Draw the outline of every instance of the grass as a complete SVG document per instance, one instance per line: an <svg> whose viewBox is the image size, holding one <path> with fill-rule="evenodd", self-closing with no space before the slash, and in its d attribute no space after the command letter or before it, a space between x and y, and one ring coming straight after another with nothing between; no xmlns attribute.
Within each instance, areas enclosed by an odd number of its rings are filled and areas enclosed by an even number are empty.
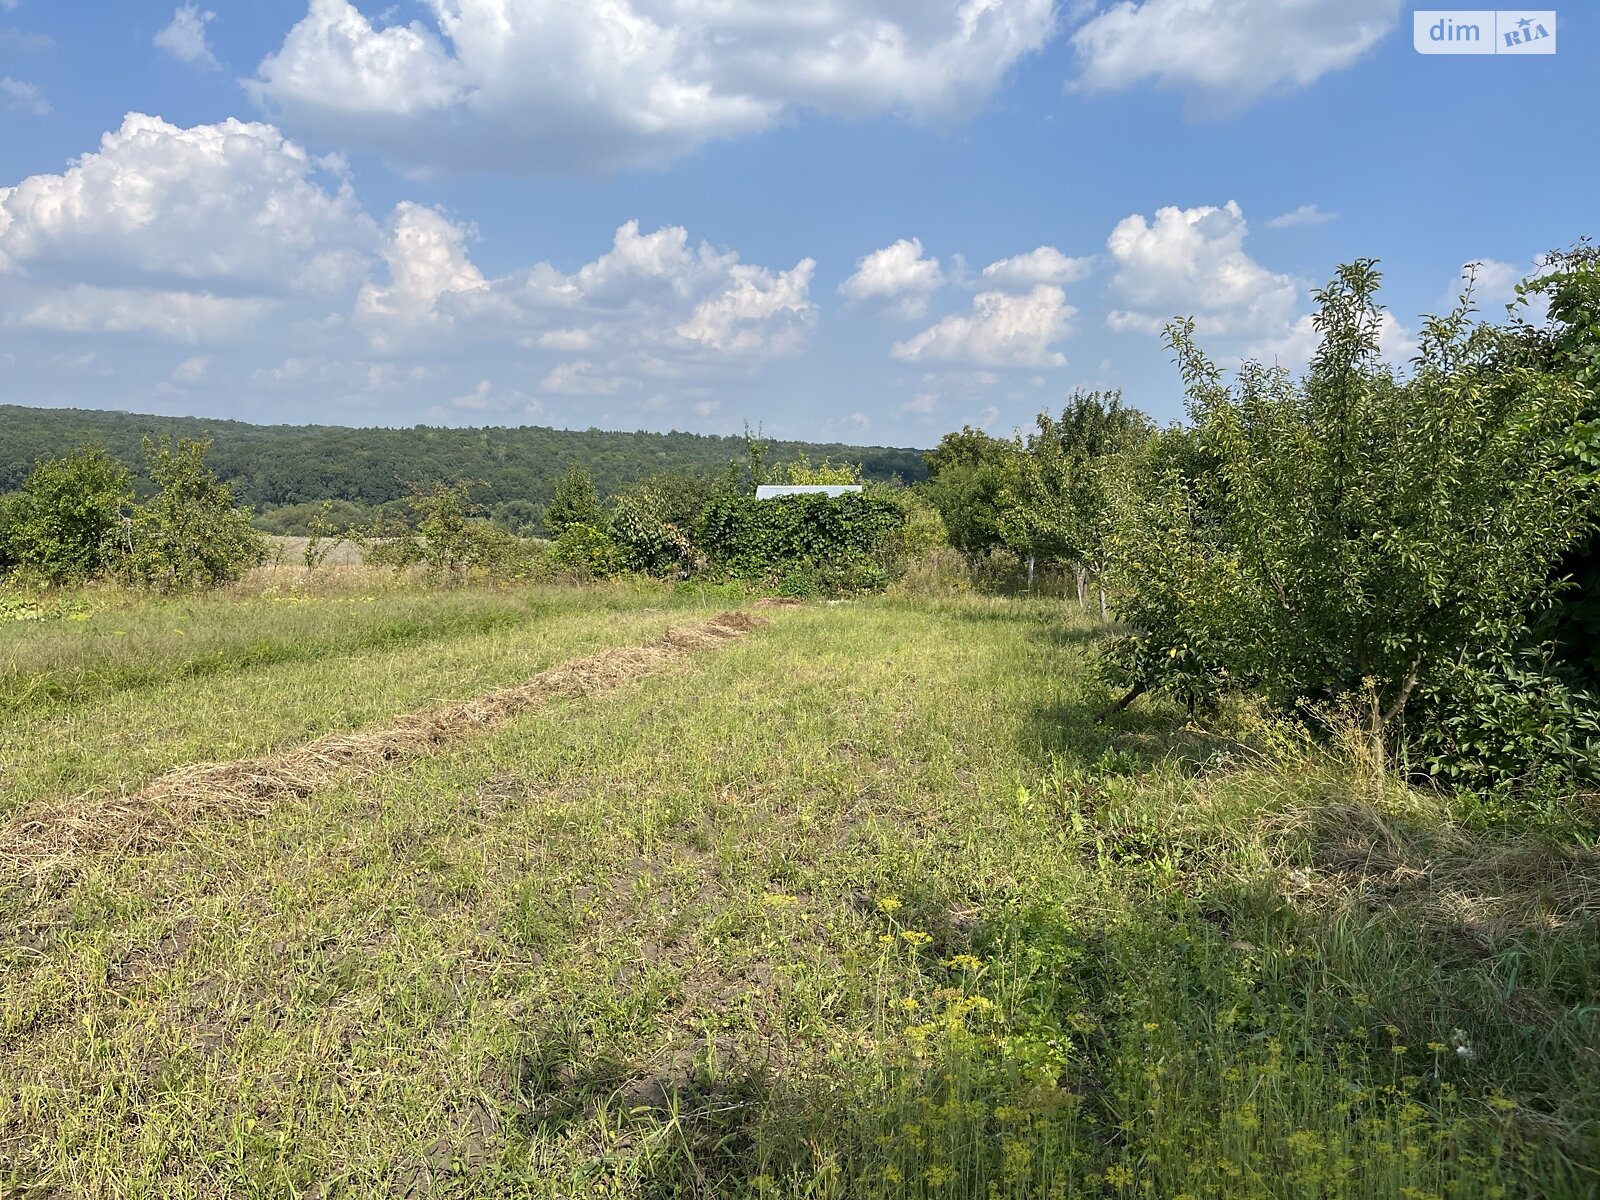
<svg viewBox="0 0 1600 1200"><path fill-rule="evenodd" d="M566 658L644 639L664 629L671 611L712 611L693 597L675 599L667 592L581 592L572 588L384 591L382 577L355 579L374 593L330 587L327 594L292 592L86 605L63 621L0 623L0 818L37 800L113 787L127 791L186 763L249 757L322 734L357 729L407 711L454 701L513 684Z"/></svg>
<svg viewBox="0 0 1600 1200"><path fill-rule="evenodd" d="M560 701L447 751L286 801L256 821L209 820L180 845L85 863L0 898L0 1194L8 1196L1007 1197L1460 1197L1596 1195L1600 1157L1600 961L1592 858L1578 848L1467 830L1448 802L1395 789L1354 751L1312 746L1241 716L1225 737L1144 703L1104 728L1088 718L1106 699L1087 667L1099 630L1056 605L968 599L823 605L777 612L772 628L597 695ZM494 632L456 632L397 650L212 672L202 684L221 727L252 696L251 724L308 734L307 700L360 675L364 723L413 705L400 681L442 659L486 678ZM515 627L542 659L661 630L664 614L573 605ZM109 787L128 757L87 743L72 784ZM152 720L178 682L131 689L127 721ZM102 734L118 719L106 698L68 705L50 720L96 712ZM17 762L47 796L41 741ZM194 727L216 749L249 737ZM376 668L384 653L415 655L404 669Z"/></svg>

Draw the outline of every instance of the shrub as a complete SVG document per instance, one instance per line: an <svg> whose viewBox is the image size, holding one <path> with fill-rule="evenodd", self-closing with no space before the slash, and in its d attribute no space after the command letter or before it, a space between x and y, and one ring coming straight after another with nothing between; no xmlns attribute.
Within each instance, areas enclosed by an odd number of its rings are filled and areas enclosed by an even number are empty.
<svg viewBox="0 0 1600 1200"><path fill-rule="evenodd" d="M552 537L557 537L570 526L581 525L598 528L604 524L604 516L598 492L587 468L580 464L571 467L557 483L551 503L543 511L543 526Z"/></svg>
<svg viewBox="0 0 1600 1200"><path fill-rule="evenodd" d="M566 527L556 539L551 550L551 561L556 568L579 580L604 579L624 572L627 568L627 551L615 542L606 530L583 524L571 524Z"/></svg>
<svg viewBox="0 0 1600 1200"><path fill-rule="evenodd" d="M663 497L649 485L640 485L617 497L608 525L611 539L622 555L623 569L659 576L664 576L686 570L693 565L697 556L690 542L670 520Z"/></svg>
<svg viewBox="0 0 1600 1200"><path fill-rule="evenodd" d="M104 573L116 551L116 536L125 508L132 500L127 469L100 448L85 448L64 458L40 460L17 494L6 498L0 508L0 565L29 571L50 583L58 584L94 578Z"/></svg>
<svg viewBox="0 0 1600 1200"><path fill-rule="evenodd" d="M468 484L458 482L437 484L430 489L415 489L403 513L372 529L363 539L368 544L367 561L401 570L421 565L429 579L462 582L475 578L522 580L547 578L551 572L549 555L543 544L534 539L517 537L482 516L481 510L471 502Z"/></svg>
<svg viewBox="0 0 1600 1200"><path fill-rule="evenodd" d="M906 512L900 503L880 493L856 493L835 497L818 494L787 496L761 502L747 496L724 496L709 505L697 539L714 567L734 577L773 580L798 567L811 566L836 578L884 579L885 573L875 559L884 552L889 538L906 523Z"/></svg>
<svg viewBox="0 0 1600 1200"><path fill-rule="evenodd" d="M1001 528L1001 495L1006 483L1008 463L1015 449L1012 443L994 438L980 430L965 426L961 431L947 434L926 458L930 478L918 490L941 515L951 544L968 555L985 554L1005 544Z"/></svg>
<svg viewBox="0 0 1600 1200"><path fill-rule="evenodd" d="M1406 741L1408 706L1460 688L1458 663L1480 663L1514 645L1551 593L1551 568L1589 523L1596 491L1565 450L1588 393L1571 375L1534 359L1521 332L1471 323L1467 305L1425 323L1413 378L1400 382L1378 360L1377 270L1366 260L1344 268L1318 298L1321 344L1303 383L1282 371L1247 362L1232 387L1194 345L1192 321L1168 329L1189 392L1193 433L1146 459L1156 473L1128 497L1112 545L1122 615L1136 631L1121 641L1114 658L1134 692L1158 685L1196 697L1243 685L1304 712L1360 708L1371 736L1394 747Z"/></svg>
<svg viewBox="0 0 1600 1200"><path fill-rule="evenodd" d="M127 532L128 540L120 559L123 572L131 581L169 591L211 587L238 580L248 568L266 560L265 539L251 527L249 511L235 507L231 491L204 463L209 442L180 439L174 447L170 439L143 439L148 474L159 489L150 500L135 507Z"/></svg>

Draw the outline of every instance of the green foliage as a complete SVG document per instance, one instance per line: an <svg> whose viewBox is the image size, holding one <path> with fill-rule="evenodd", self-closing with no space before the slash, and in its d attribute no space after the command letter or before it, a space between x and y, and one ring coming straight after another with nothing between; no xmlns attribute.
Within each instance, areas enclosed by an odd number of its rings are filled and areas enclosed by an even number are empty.
<svg viewBox="0 0 1600 1200"><path fill-rule="evenodd" d="M797 486L859 485L863 482L862 467L845 463L835 464L828 458L813 466L806 451L802 451L790 462L779 464L773 471L770 482L775 484Z"/></svg>
<svg viewBox="0 0 1600 1200"><path fill-rule="evenodd" d="M1195 697L1230 687L1256 687L1278 703L1308 712L1360 708L1372 737L1400 744L1408 703L1456 688L1461 667L1512 643L1551 594L1550 572L1562 551L1589 525L1595 490L1564 451L1587 394L1571 375L1535 361L1518 331L1471 324L1466 306L1425 322L1413 378L1402 382L1378 361L1378 272L1369 260L1346 266L1318 296L1320 347L1303 383L1278 370L1247 362L1233 386L1194 345L1192 321L1168 329L1189 392L1193 441L1146 456L1144 485L1125 499L1111 549L1121 614L1133 628L1113 659L1136 688L1161 686Z"/></svg>
<svg viewBox="0 0 1600 1200"><path fill-rule="evenodd" d="M1120 393L1082 392L1076 392L1058 418L1045 411L1037 417L1036 428L1006 461L1005 482L998 500L997 526L1007 546L1015 553L1048 562L1080 564L1096 573L1103 568L1112 529L1112 495L1118 490L1127 455L1154 433L1152 422L1140 411L1123 406Z"/></svg>
<svg viewBox="0 0 1600 1200"><path fill-rule="evenodd" d="M600 526L603 522L602 506L598 492L587 468L580 464L571 467L557 483L552 501L543 511L543 525L548 533L557 538L568 527L574 525Z"/></svg>
<svg viewBox="0 0 1600 1200"><path fill-rule="evenodd" d="M147 438L143 445L147 473L159 489L152 498L134 508L120 565L129 580L166 591L189 590L232 582L266 558L264 539L251 526L249 512L235 506L231 490L205 464L208 443L180 439L175 447L168 438L158 442Z"/></svg>
<svg viewBox="0 0 1600 1200"><path fill-rule="evenodd" d="M606 530L588 525L574 524L566 527L556 539L551 550L551 559L556 568L579 579L605 579L621 573L627 569L628 551L617 543Z"/></svg>
<svg viewBox="0 0 1600 1200"><path fill-rule="evenodd" d="M377 510L372 506L348 500L323 500L276 506L253 513L253 525L262 532L279 536L312 537L314 525L322 527L326 534L343 535L370 525L377 517Z"/></svg>
<svg viewBox="0 0 1600 1200"><path fill-rule="evenodd" d="M114 554L118 527L131 497L128 470L99 448L86 447L64 458L40 460L18 494L0 500L0 566L23 569L45 581L58 584L89 579L103 574Z"/></svg>
<svg viewBox="0 0 1600 1200"><path fill-rule="evenodd" d="M623 555L624 569L658 576L687 571L697 557L688 539L671 521L665 501L654 488L646 485L632 488L617 498L607 526L612 539Z"/></svg>
<svg viewBox="0 0 1600 1200"><path fill-rule="evenodd" d="M1548 303L1549 323L1520 330L1521 336L1539 358L1576 379L1589 396L1582 418L1574 427L1567 449L1582 471L1600 477L1600 347L1600 250L1585 243L1572 249L1547 255L1545 273L1519 286L1519 305L1526 305L1532 297L1543 296ZM1600 530L1594 530L1561 561L1555 575L1571 582L1559 594L1540 630L1554 641L1563 666L1590 689L1600 689Z"/></svg>
<svg viewBox="0 0 1600 1200"><path fill-rule="evenodd" d="M900 575L912 564L949 547L949 535L939 510L917 491L905 487L873 493L890 499L900 507L904 517L902 524L887 535L880 547L880 556L894 574Z"/></svg>
<svg viewBox="0 0 1600 1200"><path fill-rule="evenodd" d="M542 513L538 505L528 500L510 500L494 505L490 517L496 525L512 535L520 537L530 537L539 533Z"/></svg>
<svg viewBox="0 0 1600 1200"><path fill-rule="evenodd" d="M818 580L818 586L840 591L880 587L887 575L878 559L890 537L906 523L906 511L896 500L877 493L851 493L836 498L818 494L786 496L762 502L746 496L721 496L708 507L697 538L713 567L734 577L776 579L798 570L810 569Z"/></svg>
<svg viewBox="0 0 1600 1200"><path fill-rule="evenodd" d="M715 478L747 454L743 438L667 433L561 430L534 427L466 429L355 429L335 427L258 426L240 422L0 405L0 493L19 488L37 458L61 455L84 443L99 444L125 463L137 462L141 436L209 438L213 444L208 460L241 502L261 512L330 498L360 503L369 511L354 522L371 520L371 509L409 497L408 480L424 485L457 479L475 480L475 498L491 507L507 501L545 502L568 467L582 463L590 473L603 500L665 470ZM886 482L897 476L915 482L925 475L919 450L782 441L763 448L770 461L786 461L804 452L813 460L861 463L866 480ZM305 535L304 528L264 528L269 532Z"/></svg>
<svg viewBox="0 0 1600 1200"><path fill-rule="evenodd" d="M966 425L961 431L947 434L925 458L929 478L920 490L940 514L952 545L970 555L985 554L1005 544L1002 528L1002 496L1006 483L1008 466L1015 449L1012 443L994 438L982 431Z"/></svg>
<svg viewBox="0 0 1600 1200"><path fill-rule="evenodd" d="M318 569L345 538L335 533L335 527L330 515L333 501L326 501L308 523L309 531L303 553L303 564L309 572Z"/></svg>
<svg viewBox="0 0 1600 1200"><path fill-rule="evenodd" d="M474 578L537 579L546 576L546 553L540 543L512 535L484 517L481 508L472 502L468 484L457 482L416 489L401 519L375 527L364 539L368 542L367 561L401 570L420 565L430 580L448 580L460 584Z"/></svg>

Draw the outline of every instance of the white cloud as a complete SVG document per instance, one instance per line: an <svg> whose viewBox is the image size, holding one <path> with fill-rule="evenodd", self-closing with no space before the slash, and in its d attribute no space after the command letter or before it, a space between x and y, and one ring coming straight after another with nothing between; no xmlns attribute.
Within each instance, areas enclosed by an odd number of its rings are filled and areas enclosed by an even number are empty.
<svg viewBox="0 0 1600 1200"><path fill-rule="evenodd" d="M221 65L208 43L206 27L217 15L212 11L201 11L195 3L185 3L175 10L172 21L154 36L153 44L180 61L213 69L220 69Z"/></svg>
<svg viewBox="0 0 1600 1200"><path fill-rule="evenodd" d="M390 272L387 286L370 283L363 287L356 301L357 314L367 317L397 318L409 324L439 317L439 300L448 295L476 294L487 297L490 285L468 256L465 245L469 232L437 210L403 200L391 217L389 238L381 252Z"/></svg>
<svg viewBox="0 0 1600 1200"><path fill-rule="evenodd" d="M628 221L595 259L569 272L543 261L493 277L473 261L473 229L439 209L403 200L382 223L364 209L340 160L314 159L270 125L232 121L184 129L135 113L59 174L37 175L0 189L0 327L13 345L60 335L143 335L101 343L125 390L115 397L95 395L44 370L45 354L27 354L55 395L128 405L182 388L193 396L299 407L303 416L322 417L324 403L355 405L361 418L388 421L401 411L524 413L530 397L498 387L481 390L486 378L544 379L549 396L624 396L631 412L684 413L731 385L751 389L772 360L804 347L818 318L809 294L816 263L805 257L787 270L742 261L737 252L694 240L678 225L647 232ZM153 339L203 346L174 376L172 361L145 352ZM647 376L660 382L648 398L638 380ZM581 406L557 419L589 420Z"/></svg>
<svg viewBox="0 0 1600 1200"><path fill-rule="evenodd" d="M1485 258L1463 265L1461 279L1464 285L1470 275L1474 285L1474 296L1483 304L1508 302L1515 296L1515 286L1526 277L1527 272L1514 264L1489 258Z"/></svg>
<svg viewBox="0 0 1600 1200"><path fill-rule="evenodd" d="M971 315L951 315L916 336L893 346L893 357L906 361L944 360L999 367L1064 367L1067 358L1051 347L1068 335L1076 309L1067 304L1061 288L1042 284L1021 295L1013 295L997 291L981 292L974 298Z"/></svg>
<svg viewBox="0 0 1600 1200"><path fill-rule="evenodd" d="M493 388L491 381L483 378L470 391L448 401L449 406L458 410L481 411L489 408L489 398Z"/></svg>
<svg viewBox="0 0 1600 1200"><path fill-rule="evenodd" d="M938 258L923 257L923 246L918 238L900 240L857 260L857 269L839 288L840 293L855 303L881 302L888 312L905 319L919 319L926 314L929 297L943 285L944 278Z"/></svg>
<svg viewBox="0 0 1600 1200"><path fill-rule="evenodd" d="M867 414L860 412L854 412L845 416L827 421L821 426L821 437L826 438L854 438L865 437L871 426L871 420Z"/></svg>
<svg viewBox="0 0 1600 1200"><path fill-rule="evenodd" d="M271 300L224 297L205 292L180 292L125 288L104 288L81 284L49 293L19 315L6 317L24 329L69 333L152 334L175 341L193 343L237 337L268 316L277 305Z"/></svg>
<svg viewBox="0 0 1600 1200"><path fill-rule="evenodd" d="M1319 225L1336 219L1336 214L1325 212L1315 204L1303 204L1292 210L1268 219L1265 223L1266 228L1277 230L1294 227Z"/></svg>
<svg viewBox="0 0 1600 1200"><path fill-rule="evenodd" d="M0 77L0 95L4 96L7 109L35 116L47 116L53 111L52 106L44 99L36 85L8 77Z"/></svg>
<svg viewBox="0 0 1600 1200"><path fill-rule="evenodd" d="M210 356L202 355L188 358L179 363L172 373L172 382L183 384L202 382L207 376L212 360Z"/></svg>
<svg viewBox="0 0 1600 1200"><path fill-rule="evenodd" d="M550 371L539 385L538 391L562 395L583 396L615 395L630 387L638 387L635 380L603 376L593 362L586 360L578 360L559 365Z"/></svg>
<svg viewBox="0 0 1600 1200"><path fill-rule="evenodd" d="M1244 358L1298 370L1308 365L1321 343L1321 336L1315 326L1312 313L1301 315L1283 336L1252 344L1245 352ZM1391 364L1402 365L1415 355L1417 346L1410 330L1387 311L1380 315L1378 335L1378 350L1380 357Z"/></svg>
<svg viewBox="0 0 1600 1200"><path fill-rule="evenodd" d="M729 281L724 290L698 304L690 319L675 328L681 337L722 354L785 354L800 349L815 318L815 307L809 300L809 285L817 264L807 257L791 271L775 273L762 268L737 263L729 268Z"/></svg>
<svg viewBox="0 0 1600 1200"><path fill-rule="evenodd" d="M937 394L924 392L915 395L901 406L900 411L904 413L923 415L929 415L935 412L939 406L939 398Z"/></svg>
<svg viewBox="0 0 1600 1200"><path fill-rule="evenodd" d="M1087 90L1121 90L1146 82L1185 91L1199 110L1226 111L1239 108L1277 90L1307 86L1326 74L1350 67L1393 30L1402 7L1400 0L1121 0L1082 25L1071 38L1082 68L1078 85Z"/></svg>
<svg viewBox="0 0 1600 1200"><path fill-rule="evenodd" d="M1045 245L1027 253L995 262L984 268L983 276L986 281L997 286L1028 287L1039 284L1064 285L1085 279L1094 270L1095 260L1091 257L1070 258L1054 247Z"/></svg>
<svg viewBox="0 0 1600 1200"><path fill-rule="evenodd" d="M595 333L588 329L557 329L541 333L533 343L542 348L559 351L580 352L589 349L595 342Z"/></svg>
<svg viewBox="0 0 1600 1200"><path fill-rule="evenodd" d="M375 150L422 169L592 172L670 162L709 140L759 132L801 109L848 117L891 113L926 119L960 118L979 109L1019 59L1045 45L1055 30L1054 0L834 0L824 5L766 0L614 0L582 5L565 0L426 0L431 20L395 25L372 19L347 0L310 0L307 13L247 85L256 100L318 138Z"/></svg>
<svg viewBox="0 0 1600 1200"><path fill-rule="evenodd" d="M136 112L63 173L31 176L14 187L0 187L0 273L6 265L97 285L108 282L168 287L173 279L274 294L301 289L334 291L347 287L363 272L379 232L346 185L331 189L317 179L318 168L303 151L270 126L234 121L184 129Z"/></svg>
<svg viewBox="0 0 1600 1200"><path fill-rule="evenodd" d="M1155 333L1176 316L1194 316L1198 332L1259 337L1280 335L1292 322L1304 290L1293 277L1267 270L1242 249L1249 228L1238 205L1230 200L1224 207L1160 208L1152 221L1137 213L1117 223L1106 244L1117 269L1110 285L1127 307L1111 311L1107 323L1113 330Z"/></svg>

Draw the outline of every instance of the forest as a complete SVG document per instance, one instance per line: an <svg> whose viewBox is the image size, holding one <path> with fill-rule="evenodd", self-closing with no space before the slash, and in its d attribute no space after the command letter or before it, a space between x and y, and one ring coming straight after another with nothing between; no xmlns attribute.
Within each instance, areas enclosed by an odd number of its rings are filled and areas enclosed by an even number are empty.
<svg viewBox="0 0 1600 1200"><path fill-rule="evenodd" d="M442 482L466 481L476 502L491 508L504 503L542 507L561 476L577 463L585 468L603 498L617 494L627 485L660 472L719 475L744 454L744 438L670 433L559 430L539 427L455 429L420 426L407 429L255 425L237 421L0 405L0 494L18 489L40 459L64 455L84 445L95 445L122 462L138 465L143 437L211 441L207 460L241 504L254 509L258 526L270 533L306 535L310 518L324 500L336 501L345 526L369 519L376 508ZM927 473L920 450L774 441L773 454L845 461L859 465L866 480L918 482ZM135 477L135 490L153 491L152 481Z"/></svg>

